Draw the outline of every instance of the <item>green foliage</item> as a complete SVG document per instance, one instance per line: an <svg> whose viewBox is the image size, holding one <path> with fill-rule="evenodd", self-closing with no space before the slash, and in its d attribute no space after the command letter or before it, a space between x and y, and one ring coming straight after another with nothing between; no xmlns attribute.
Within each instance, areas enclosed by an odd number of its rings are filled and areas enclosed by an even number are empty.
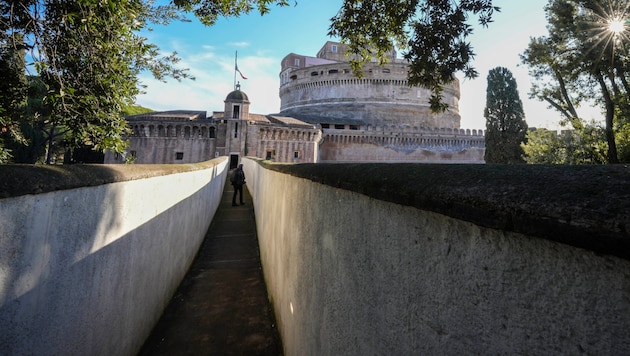
<svg viewBox="0 0 630 356"><path fill-rule="evenodd" d="M615 130L630 117L630 109L627 99L630 89L627 79L627 75L630 63L627 53L627 33L617 34L607 28L608 21L617 16L626 19L630 17L625 1L609 0L551 0L546 7L549 35L532 39L526 51L521 56L522 61L529 66L530 73L534 79L531 96L546 102L563 115L565 122L571 124L577 132L581 132L581 121L578 112L579 106L588 100L600 106L604 115L605 126L603 130L607 149L606 161L610 163L619 162ZM591 149L598 151L602 144L592 142L597 145Z"/></svg>
<svg viewBox="0 0 630 356"><path fill-rule="evenodd" d="M522 146L525 154L525 161L530 164L560 164L565 163L566 159L565 160L566 155L562 146L560 138L555 131L544 129L535 129L537 130L532 130L527 133L527 143Z"/></svg>
<svg viewBox="0 0 630 356"><path fill-rule="evenodd" d="M144 113L153 112L154 110L137 105L128 105L130 106L126 106L123 110L123 115L125 116L129 116L136 115Z"/></svg>
<svg viewBox="0 0 630 356"><path fill-rule="evenodd" d="M616 131L617 147L619 155L620 162L626 163L630 163L630 123L623 123Z"/></svg>
<svg viewBox="0 0 630 356"><path fill-rule="evenodd" d="M177 79L190 78L186 71L176 68L178 58L173 54L163 57L159 54L159 49L136 33L154 23L165 24L174 19L181 19L174 6L156 6L150 0L52 0L44 1L37 0L26 2L11 1L0 4L3 20L0 26L3 48L29 49L32 66L26 67L23 60L15 71L23 73L28 69L35 69L39 78L38 93L43 92L43 98L33 96L31 109L21 115L20 121L34 121L32 127L38 127L46 136L48 157L45 162L51 163L51 158L57 150L54 146L63 138L65 148L71 150L87 147L100 151L108 149L118 152L124 151L126 144L124 137L128 132L127 124L123 118L123 110L134 102L140 86L138 75L143 70L151 71L160 81L169 76ZM5 88L1 88L0 97L9 91Z"/></svg>
<svg viewBox="0 0 630 356"><path fill-rule="evenodd" d="M523 163L523 151L521 144L526 141L527 125L524 119L524 113L522 103L519 96L516 80L508 69L502 67L498 67L489 71L487 78L487 85L486 106L484 112L486 123L485 141L486 147L484 159L488 163Z"/></svg>
<svg viewBox="0 0 630 356"><path fill-rule="evenodd" d="M472 28L468 21L470 15L477 15L479 23L485 26L492 21L492 15L500 8L492 6L492 0L429 0L425 1L387 0L361 1L355 0L345 0L338 14L332 18L329 35L338 37L349 46L349 52L359 59L353 60L354 75L361 76L361 65L375 57L381 63L387 62L387 55L395 45L404 50L404 58L410 61L409 84L423 86L433 91L430 101L431 109L435 112L445 111L448 106L442 100L443 87L453 82L455 72L462 71L466 78L475 78L478 74L471 64L474 55L471 45L465 40L472 32Z"/></svg>
<svg viewBox="0 0 630 356"><path fill-rule="evenodd" d="M523 145L526 162L532 164L601 164L606 163L606 159L607 145L604 139L604 130L593 123L585 125L580 131L576 130L563 130L559 134L555 131L540 129L529 131L527 135L527 143Z"/></svg>
<svg viewBox="0 0 630 356"><path fill-rule="evenodd" d="M179 8L186 11L191 12L205 25L213 25L219 17L237 17L243 14L248 14L256 8L262 16L270 11L270 5L275 4L278 6L289 6L289 0L173 0L173 3Z"/></svg>
<svg viewBox="0 0 630 356"><path fill-rule="evenodd" d="M7 147L7 142L15 142L21 145L26 144L26 140L19 129L20 125L20 120L23 116L27 101L28 89L28 82L24 70L25 65L24 50L20 45L22 37L19 34L15 36L16 45L6 36L0 36L0 163L8 163L12 157L11 149Z"/></svg>

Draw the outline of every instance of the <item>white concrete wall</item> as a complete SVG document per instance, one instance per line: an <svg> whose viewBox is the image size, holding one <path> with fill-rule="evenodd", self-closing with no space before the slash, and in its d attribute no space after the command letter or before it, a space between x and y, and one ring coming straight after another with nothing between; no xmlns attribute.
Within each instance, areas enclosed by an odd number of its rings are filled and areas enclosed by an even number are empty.
<svg viewBox="0 0 630 356"><path fill-rule="evenodd" d="M387 202L262 168L255 160L243 159L244 167L255 206L261 257L269 295L273 304L286 355L494 355L499 354L528 355L579 354L618 355L627 354L630 347L630 261L534 237L486 228L438 214Z"/></svg>
<svg viewBox="0 0 630 356"><path fill-rule="evenodd" d="M191 264L221 199L227 166L227 158L220 158L210 168L109 184L0 199L0 355L133 355L137 353Z"/></svg>

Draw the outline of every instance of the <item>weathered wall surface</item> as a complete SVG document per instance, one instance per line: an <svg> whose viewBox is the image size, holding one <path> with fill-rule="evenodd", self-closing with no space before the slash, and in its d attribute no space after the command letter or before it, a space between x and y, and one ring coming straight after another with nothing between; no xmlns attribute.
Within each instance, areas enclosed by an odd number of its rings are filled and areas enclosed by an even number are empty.
<svg viewBox="0 0 630 356"><path fill-rule="evenodd" d="M130 144L129 151L135 152L134 163L139 164L150 164L156 162L161 162L173 164L190 163L206 161L214 157L214 153L216 149L216 138L200 138L156 137L129 137ZM125 157L120 156L108 151L105 156L104 162L108 164L119 163L125 163ZM181 158L176 155L181 153Z"/></svg>
<svg viewBox="0 0 630 356"><path fill-rule="evenodd" d="M441 114L432 114L429 109L430 90L419 87L409 87L407 80L408 65L403 63L392 63L381 65L365 63L363 78L357 78L353 75L349 61L337 63L311 66L281 73L282 82L280 89L281 111L283 115L300 117L300 114L337 118L350 118L359 119L370 125L395 124L423 125L433 127L460 127L459 102L460 93L458 80L444 89L443 101L449 105L449 110Z"/></svg>
<svg viewBox="0 0 630 356"><path fill-rule="evenodd" d="M590 167L374 164L262 165L252 160L244 160L249 189L254 200L263 268L287 355L325 355L582 354L621 355L630 351L630 240L626 228L630 222L628 169L622 166Z"/></svg>
<svg viewBox="0 0 630 356"><path fill-rule="evenodd" d="M420 133L416 134L400 132L395 134L372 131L344 130L329 130L324 130L324 139L320 149L320 162L413 162L436 163L484 163L485 144L483 135L458 135L454 133Z"/></svg>
<svg viewBox="0 0 630 356"><path fill-rule="evenodd" d="M140 348L192 262L221 198L228 159L222 158L202 163L186 165L115 165L54 167L3 166L0 174L0 266L0 355L135 355Z"/></svg>

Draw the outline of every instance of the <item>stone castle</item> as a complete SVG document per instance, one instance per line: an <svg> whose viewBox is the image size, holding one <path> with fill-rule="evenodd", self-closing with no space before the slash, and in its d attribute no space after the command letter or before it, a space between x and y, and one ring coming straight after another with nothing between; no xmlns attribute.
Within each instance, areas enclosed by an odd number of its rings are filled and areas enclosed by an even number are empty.
<svg viewBox="0 0 630 356"><path fill-rule="evenodd" d="M485 146L483 130L461 130L458 103L460 94L458 80L444 91L443 98L449 105L449 110L440 114L431 113L429 107L430 92L424 88L409 86L407 79L407 64L392 51L389 64L366 63L362 79L353 75L345 46L339 43L328 41L315 57L290 53L282 59L280 77L280 114L255 114L249 112L250 99L238 86L224 99L224 112L214 112L208 117L205 111L190 111L182 110L146 113L126 118L133 129L128 152L136 163L186 163L202 161L223 155L230 156L230 165L235 166L243 156L251 156L278 162L297 163L338 162L416 162L439 163L483 163ZM104 163L121 163L129 158L108 153Z"/></svg>

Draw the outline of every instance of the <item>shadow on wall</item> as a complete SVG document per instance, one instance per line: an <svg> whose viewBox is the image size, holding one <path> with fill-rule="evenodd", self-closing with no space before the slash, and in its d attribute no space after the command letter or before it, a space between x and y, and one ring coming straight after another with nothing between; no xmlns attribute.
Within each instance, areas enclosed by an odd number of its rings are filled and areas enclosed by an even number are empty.
<svg viewBox="0 0 630 356"><path fill-rule="evenodd" d="M192 165L102 166L3 166L0 174L0 325L7 326L0 336L0 349L11 354L133 354L139 350L192 261L219 203L225 179L227 159L220 159ZM178 181L183 187L180 192L177 187Z"/></svg>

